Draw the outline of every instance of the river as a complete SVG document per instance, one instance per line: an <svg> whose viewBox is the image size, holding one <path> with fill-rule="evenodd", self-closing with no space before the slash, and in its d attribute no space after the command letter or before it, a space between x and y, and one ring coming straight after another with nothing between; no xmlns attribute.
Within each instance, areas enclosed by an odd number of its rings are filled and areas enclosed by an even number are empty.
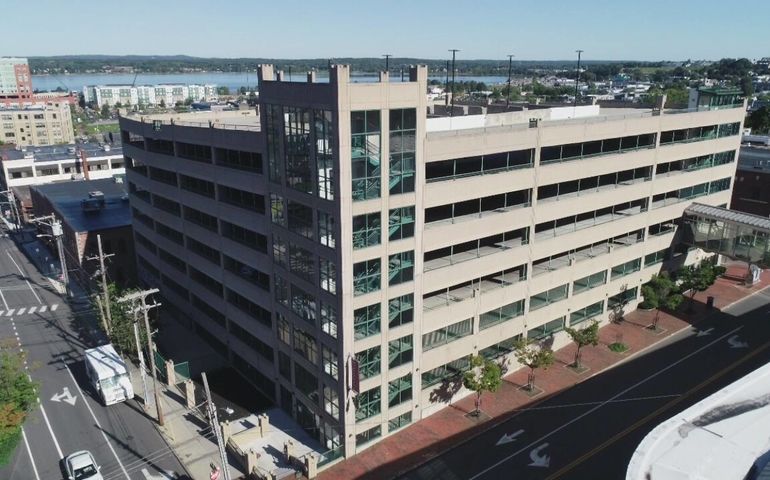
<svg viewBox="0 0 770 480"><path fill-rule="evenodd" d="M237 73L207 72L209 73L147 74L140 73L136 77L136 85L181 84L214 84L218 86L225 86L234 91L243 86L255 87L257 83L257 72ZM131 85L134 81L134 74L73 74L69 75L32 75L33 88L41 91L54 90L59 87L80 92L87 85ZM488 85L506 83L507 77L501 76L456 76L456 81L471 81L482 82ZM356 82L373 82L377 79L376 75L363 73L355 73L350 77ZM293 72L291 80L298 81L305 79L305 74ZM318 73L317 82L327 82L328 78L323 71ZM392 71L391 79L397 81L400 77L400 71ZM429 79L434 79L444 83L445 76L430 76Z"/></svg>

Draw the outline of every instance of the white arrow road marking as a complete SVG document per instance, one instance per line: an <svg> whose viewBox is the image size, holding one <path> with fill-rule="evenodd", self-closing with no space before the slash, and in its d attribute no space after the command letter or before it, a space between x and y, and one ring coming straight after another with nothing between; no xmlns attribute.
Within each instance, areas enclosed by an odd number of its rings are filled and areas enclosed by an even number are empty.
<svg viewBox="0 0 770 480"><path fill-rule="evenodd" d="M54 304L50 306L50 310L53 311L57 310L58 306L58 304Z"/></svg>
<svg viewBox="0 0 770 480"><path fill-rule="evenodd" d="M8 317L12 316L14 314L15 310L16 309L12 309L8 310L5 316Z"/></svg>
<svg viewBox="0 0 770 480"><path fill-rule="evenodd" d="M32 314L36 311L37 307L35 306L31 307L30 307L28 311L29 314Z"/></svg>
<svg viewBox="0 0 770 480"><path fill-rule="evenodd" d="M733 335L727 339L728 342L731 348L748 348L748 343L743 341L740 341L738 335Z"/></svg>
<svg viewBox="0 0 770 480"><path fill-rule="evenodd" d="M26 307L22 307L17 311L16 315L23 315L25 313L26 309Z"/></svg>
<svg viewBox="0 0 770 480"><path fill-rule="evenodd" d="M68 403L73 406L75 405L78 396L73 396L69 391L68 387L64 387L62 393L58 393L51 397L51 401L58 402L64 401Z"/></svg>
<svg viewBox="0 0 770 480"><path fill-rule="evenodd" d="M696 335L696 337L700 337L709 335L713 332L714 328L715 327L712 327L705 330L699 330Z"/></svg>
<svg viewBox="0 0 770 480"><path fill-rule="evenodd" d="M46 305L44 305L40 307L39 313L43 313L47 311L48 306Z"/></svg>
<svg viewBox="0 0 770 480"><path fill-rule="evenodd" d="M549 443L545 443L530 451L530 458L533 462L528 465L530 466L537 467L548 468L550 464L550 456L545 454L541 456L540 452L549 446Z"/></svg>
<svg viewBox="0 0 770 480"><path fill-rule="evenodd" d="M497 446L509 443L515 441L517 437L524 433L524 429L521 429L511 434L504 434L496 444L496 446Z"/></svg>

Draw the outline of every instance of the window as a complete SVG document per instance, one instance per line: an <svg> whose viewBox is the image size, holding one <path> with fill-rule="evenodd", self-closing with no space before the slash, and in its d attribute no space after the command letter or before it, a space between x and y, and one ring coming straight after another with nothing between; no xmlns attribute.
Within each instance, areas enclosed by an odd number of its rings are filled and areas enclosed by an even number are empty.
<svg viewBox="0 0 770 480"><path fill-rule="evenodd" d="M361 446L372 441L381 436L381 426L379 425L356 435L356 446Z"/></svg>
<svg viewBox="0 0 770 480"><path fill-rule="evenodd" d="M316 340L312 334L306 332L300 328L294 327L293 332L293 338L294 342L293 347L294 351L311 363L316 365L318 361L318 349Z"/></svg>
<svg viewBox="0 0 770 480"><path fill-rule="evenodd" d="M191 251L215 264L220 265L220 253L218 250L211 247L195 239L190 237L186 237L187 248Z"/></svg>
<svg viewBox="0 0 770 480"><path fill-rule="evenodd" d="M283 278L277 275L274 275L275 295L275 300L282 305L289 307L289 285L287 281Z"/></svg>
<svg viewBox="0 0 770 480"><path fill-rule="evenodd" d="M288 226L289 230L297 234L305 237L309 239L314 239L313 214L313 209L310 207L290 199L287 206L288 218Z"/></svg>
<svg viewBox="0 0 770 480"><path fill-rule="evenodd" d="M265 254L267 253L267 239L264 235L223 220L221 222L221 232L222 236Z"/></svg>
<svg viewBox="0 0 770 480"><path fill-rule="evenodd" d="M352 195L354 200L365 200L380 197L381 179L380 111L376 110L369 111L357 111L351 112L351 150L352 172Z"/></svg>
<svg viewBox="0 0 770 480"><path fill-rule="evenodd" d="M168 184L173 186L177 186L177 174L174 172L150 166L149 169L149 177L153 180Z"/></svg>
<svg viewBox="0 0 770 480"><path fill-rule="evenodd" d="M392 286L413 280L414 253L413 251L408 251L395 254L389 257L389 285Z"/></svg>
<svg viewBox="0 0 770 480"><path fill-rule="evenodd" d="M293 243L289 243L289 270L310 283L315 283L315 266L313 253Z"/></svg>
<svg viewBox="0 0 770 480"><path fill-rule="evenodd" d="M415 178L416 124L416 109L395 109L390 111L390 170L389 189L391 195L412 192L414 191Z"/></svg>
<svg viewBox="0 0 770 480"><path fill-rule="evenodd" d="M176 148L177 156L182 158L209 163L211 163L212 157L211 147L207 145L199 145L180 142L176 142Z"/></svg>
<svg viewBox="0 0 770 480"><path fill-rule="evenodd" d="M334 389L325 385L323 386L324 400L324 410L330 415L336 419L340 418L339 417L339 395Z"/></svg>
<svg viewBox="0 0 770 480"><path fill-rule="evenodd" d="M370 390L363 392L361 392L357 398L358 404L356 411L356 420L357 422L379 414L381 410L381 387L378 386Z"/></svg>
<svg viewBox="0 0 770 480"><path fill-rule="evenodd" d="M182 174L180 174L180 187L185 190L211 198L215 198L215 188L214 183L206 180L200 179Z"/></svg>
<svg viewBox="0 0 770 480"><path fill-rule="evenodd" d="M480 317L480 329L482 330L517 317L523 315L524 311L524 299L505 305L501 307L481 314Z"/></svg>
<svg viewBox="0 0 770 480"><path fill-rule="evenodd" d="M389 240L392 241L414 237L415 209L414 207L404 207L402 208L392 209L389 213L389 226L388 230L389 234Z"/></svg>
<svg viewBox="0 0 770 480"><path fill-rule="evenodd" d="M176 216L181 216L181 207L179 203L156 194L152 194L152 203L155 207L172 214ZM136 194L139 195L139 192Z"/></svg>
<svg viewBox="0 0 770 480"><path fill-rule="evenodd" d="M566 316L562 316L543 325L529 329L527 333L527 338L537 340L545 338L564 329Z"/></svg>
<svg viewBox="0 0 770 480"><path fill-rule="evenodd" d="M365 338L380 332L381 316L381 307L379 303L354 310L354 325L355 339L357 340Z"/></svg>
<svg viewBox="0 0 770 480"><path fill-rule="evenodd" d="M607 304L609 309L615 309L619 307L623 307L631 301L636 299L638 295L638 287L634 287L633 289L627 289L623 290L619 293L608 298Z"/></svg>
<svg viewBox="0 0 770 480"><path fill-rule="evenodd" d="M536 310L543 307L567 298L568 285L565 284L535 295L530 297L530 311Z"/></svg>
<svg viewBox="0 0 770 480"><path fill-rule="evenodd" d="M222 185L218 185L218 197L219 201L243 208L247 210L254 211L264 215L265 209L265 201L263 196L261 195Z"/></svg>
<svg viewBox="0 0 770 480"><path fill-rule="evenodd" d="M297 390L304 394L307 397L315 402L317 402L319 396L318 387L318 380L315 375L303 368L299 363L295 362L294 365L294 377Z"/></svg>
<svg viewBox="0 0 770 480"><path fill-rule="evenodd" d="M410 323L413 321L413 316L414 298L413 294L409 294L389 300L389 327L392 328Z"/></svg>
<svg viewBox="0 0 770 480"><path fill-rule="evenodd" d="M389 407L393 407L412 399L412 377L411 373L388 383L388 399Z"/></svg>
<svg viewBox="0 0 770 480"><path fill-rule="evenodd" d="M285 227L287 226L286 215L286 211L283 199L283 197L277 194L272 193L270 194L271 206L271 219L272 223Z"/></svg>
<svg viewBox="0 0 770 480"><path fill-rule="evenodd" d="M353 272L354 276L354 295L360 295L379 290L381 286L380 276L381 272L381 263L380 259L373 259L354 264Z"/></svg>
<svg viewBox="0 0 770 480"><path fill-rule="evenodd" d="M323 257L319 257L320 286L324 290L332 294L336 294L336 267L334 262Z"/></svg>
<svg viewBox="0 0 770 480"><path fill-rule="evenodd" d="M229 329L235 338L247 345L266 360L273 362L274 360L274 351L272 347L251 334L235 322L231 321L229 324Z"/></svg>
<svg viewBox="0 0 770 480"><path fill-rule="evenodd" d="M311 139L310 110L305 108L284 106L284 146L286 173L286 186L304 193L313 194L312 176L313 168L310 153L312 144Z"/></svg>
<svg viewBox="0 0 770 480"><path fill-rule="evenodd" d="M252 283L265 291L269 291L269 275L255 268L241 262L227 255L224 255L224 265L225 269Z"/></svg>
<svg viewBox="0 0 770 480"><path fill-rule="evenodd" d="M270 312L234 291L228 288L226 292L227 301L249 315L256 320L269 328L272 327L272 321Z"/></svg>
<svg viewBox="0 0 770 480"><path fill-rule="evenodd" d="M291 346L292 342L291 340L292 336L292 327L289 322L282 314L278 313L277 316L277 324L278 338L284 343Z"/></svg>
<svg viewBox="0 0 770 480"><path fill-rule="evenodd" d="M389 342L389 368L392 369L412 361L413 357L413 337L410 335Z"/></svg>
<svg viewBox="0 0 770 480"><path fill-rule="evenodd" d="M338 381L338 357L336 352L330 349L323 345L322 350L323 364L323 368L324 372L332 378Z"/></svg>
<svg viewBox="0 0 770 480"><path fill-rule="evenodd" d="M291 293L291 308L294 313L307 322L315 326L316 323L316 301L314 296L306 292L295 285L292 284L290 289Z"/></svg>
<svg viewBox="0 0 770 480"><path fill-rule="evenodd" d="M189 276L195 281L213 293L219 296L219 297L223 297L223 287L221 283L217 281L200 271L191 266L188 266L189 270Z"/></svg>
<svg viewBox="0 0 770 480"><path fill-rule="evenodd" d="M389 420L388 425L388 432L393 432L399 429L408 425L412 422L412 413L413 412L409 411L394 418Z"/></svg>
<svg viewBox="0 0 770 480"><path fill-rule="evenodd" d="M258 173L262 173L262 157L260 153L249 152L219 148L215 148L216 158L216 163L221 166Z"/></svg>
<svg viewBox="0 0 770 480"><path fill-rule="evenodd" d="M638 271L640 270L641 266L641 258L638 258L613 267L612 266L611 275L611 280L613 281L617 279Z"/></svg>
<svg viewBox="0 0 770 480"><path fill-rule="evenodd" d="M570 326L573 326L595 317L603 313L604 311L604 301L602 300L586 307L570 313Z"/></svg>
<svg viewBox="0 0 770 480"><path fill-rule="evenodd" d="M158 233L168 239L182 246L184 237L183 234L174 229L163 224L159 222L155 222L155 228Z"/></svg>
<svg viewBox="0 0 770 480"><path fill-rule="evenodd" d="M607 276L607 271L603 270L594 274L578 279L573 282L573 295L584 291L592 289L605 284Z"/></svg>
<svg viewBox="0 0 770 480"><path fill-rule="evenodd" d="M359 371L360 379L363 380L380 374L381 368L381 350L379 346L377 346L366 350L356 353L356 359L359 363Z"/></svg>
<svg viewBox="0 0 770 480"><path fill-rule="evenodd" d="M467 319L423 335L422 341L423 345L423 351L425 351L450 343L463 337L470 335L472 332L473 319Z"/></svg>
<svg viewBox="0 0 770 480"><path fill-rule="evenodd" d="M423 373L421 377L422 388L425 389L431 386L452 378L458 377L470 367L469 357L463 357Z"/></svg>
<svg viewBox="0 0 770 480"><path fill-rule="evenodd" d="M316 161L318 197L328 200L334 200L334 172L333 149L334 140L333 135L333 127L332 112L327 110L314 110L315 138L315 151Z"/></svg>
<svg viewBox="0 0 770 480"><path fill-rule="evenodd" d="M353 248L358 249L380 244L381 242L381 228L380 213L376 212L353 217Z"/></svg>
<svg viewBox="0 0 770 480"><path fill-rule="evenodd" d="M325 301L320 301L320 314L322 331L333 338L337 338L337 315L335 307L324 302Z"/></svg>
<svg viewBox="0 0 770 480"><path fill-rule="evenodd" d="M513 352L516 348L517 344L521 339L521 334L519 334L480 350L478 354L488 360L492 360Z"/></svg>
<svg viewBox="0 0 770 480"><path fill-rule="evenodd" d="M186 263L180 259L163 249L158 248L158 254L161 260L168 264L184 274L187 272L186 267ZM137 239L138 241L140 238L140 234L136 233Z"/></svg>
<svg viewBox="0 0 770 480"><path fill-rule="evenodd" d="M210 305L210 303L204 301L194 294L190 295L192 305L196 308L208 318L216 323L223 328L226 328L226 319L224 314Z"/></svg>
<svg viewBox="0 0 770 480"><path fill-rule="evenodd" d="M190 222L214 232L218 230L217 218L201 211L190 207L184 206L184 219Z"/></svg>
<svg viewBox="0 0 770 480"><path fill-rule="evenodd" d="M660 263L661 263L666 259L668 255L669 249L666 248L649 254L644 257L644 263L645 267Z"/></svg>
<svg viewBox="0 0 770 480"><path fill-rule="evenodd" d="M334 217L326 212L318 211L318 229L319 241L321 244L330 248L335 248L336 245L334 227Z"/></svg>

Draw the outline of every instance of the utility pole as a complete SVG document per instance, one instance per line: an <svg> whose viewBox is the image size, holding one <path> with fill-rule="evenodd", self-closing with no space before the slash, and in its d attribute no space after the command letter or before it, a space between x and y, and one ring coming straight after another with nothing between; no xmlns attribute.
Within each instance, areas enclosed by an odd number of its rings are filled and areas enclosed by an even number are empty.
<svg viewBox="0 0 770 480"><path fill-rule="evenodd" d="M389 72L389 58L392 57L392 54L383 54L385 55L381 55L385 58L385 72Z"/></svg>
<svg viewBox="0 0 770 480"><path fill-rule="evenodd" d="M146 301L146 297L159 292L157 288L152 289L140 291L126 295L117 301L122 302L134 301L139 299L141 304L139 308L143 314L145 327L147 334L147 346L150 357L149 362L153 380L154 399L156 406L156 411L158 424L164 426L164 417L159 397L157 375L153 356L154 352L152 334L149 324L148 311L152 308L162 305L157 302L151 305L147 305Z"/></svg>
<svg viewBox="0 0 770 480"><path fill-rule="evenodd" d="M108 335L112 327L112 322L110 300L109 296L106 272L104 259L114 256L114 254L110 254L104 255L102 247L101 234L97 235L97 236L98 253L99 253L98 257L87 257L87 260L99 260L100 264L100 269L102 289L104 300L104 305L107 321L107 331Z"/></svg>
<svg viewBox="0 0 770 480"><path fill-rule="evenodd" d="M506 101L506 110L509 106L510 101L511 85L512 63L512 58L516 55L510 54L508 54L509 61L508 76L507 86Z"/></svg>
<svg viewBox="0 0 770 480"><path fill-rule="evenodd" d="M209 387L207 380L206 373L204 372L201 374L207 401L207 408L212 428L215 434L222 465L222 471L224 475L224 480L231 480L225 447L221 434L221 429L218 420L216 407L211 397Z"/></svg>
<svg viewBox="0 0 770 480"><path fill-rule="evenodd" d="M133 308L133 327L136 347L140 363L140 371L144 394L143 398L145 411L147 408L149 397L147 388L146 375L146 368L143 350L141 347L140 342L139 329L137 315L139 308ZM148 337L150 334L148 331Z"/></svg>
<svg viewBox="0 0 770 480"><path fill-rule="evenodd" d="M575 96L574 100L573 107L576 107L578 95L578 91L580 72L580 68L581 54L585 51L580 49L579 49L575 51L578 53L577 69L576 76L575 82L576 80Z"/></svg>
<svg viewBox="0 0 770 480"><path fill-rule="evenodd" d="M48 226L51 230L51 235L55 240L60 261L62 274L62 280L64 284L67 296L70 297L72 294L69 283L69 276L66 263L65 252L62 239L63 233L63 229L61 223L52 212L49 216L33 218L31 221L38 224L42 224ZM40 236L50 236L48 235L37 235Z"/></svg>
<svg viewBox="0 0 770 480"><path fill-rule="evenodd" d="M449 108L448 107L449 103L449 75L450 63L447 59L446 68L445 95L445 107Z"/></svg>
<svg viewBox="0 0 770 480"><path fill-rule="evenodd" d="M454 116L453 115L454 106L454 102L455 96L454 98L455 75L455 59L456 53L461 50L455 49L449 49L452 53L452 90L451 88L452 94L451 102L450 117Z"/></svg>
<svg viewBox="0 0 770 480"><path fill-rule="evenodd" d="M0 191L0 194L5 194L7 198L7 202L9 205L9 210L11 214L14 219L14 226L13 230L17 232L21 230L21 220L15 200L15 197L11 188L7 189L9 190L4 191Z"/></svg>

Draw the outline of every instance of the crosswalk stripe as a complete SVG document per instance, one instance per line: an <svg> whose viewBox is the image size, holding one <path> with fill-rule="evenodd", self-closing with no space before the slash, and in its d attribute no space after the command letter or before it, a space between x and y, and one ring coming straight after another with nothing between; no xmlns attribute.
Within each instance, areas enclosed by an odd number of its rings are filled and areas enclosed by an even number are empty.
<svg viewBox="0 0 770 480"><path fill-rule="evenodd" d="M16 309L11 309L7 311L6 316L8 317L12 316L15 310Z"/></svg>
<svg viewBox="0 0 770 480"><path fill-rule="evenodd" d="M58 304L53 304L53 306L52 304L50 308L51 310L52 311L53 311L57 310L58 306Z"/></svg>
<svg viewBox="0 0 770 480"><path fill-rule="evenodd" d="M39 313L43 313L47 311L48 306L46 305L44 305L40 307Z"/></svg>
<svg viewBox="0 0 770 480"><path fill-rule="evenodd" d="M2 310L0 310L0 316L3 316L4 311Z"/></svg>
<svg viewBox="0 0 770 480"><path fill-rule="evenodd" d="M19 315L23 315L25 313L26 309L26 307L23 307L19 309L16 314Z"/></svg>
<svg viewBox="0 0 770 480"><path fill-rule="evenodd" d="M31 307L30 307L28 311L29 314L32 314L36 311L37 307L35 306Z"/></svg>

